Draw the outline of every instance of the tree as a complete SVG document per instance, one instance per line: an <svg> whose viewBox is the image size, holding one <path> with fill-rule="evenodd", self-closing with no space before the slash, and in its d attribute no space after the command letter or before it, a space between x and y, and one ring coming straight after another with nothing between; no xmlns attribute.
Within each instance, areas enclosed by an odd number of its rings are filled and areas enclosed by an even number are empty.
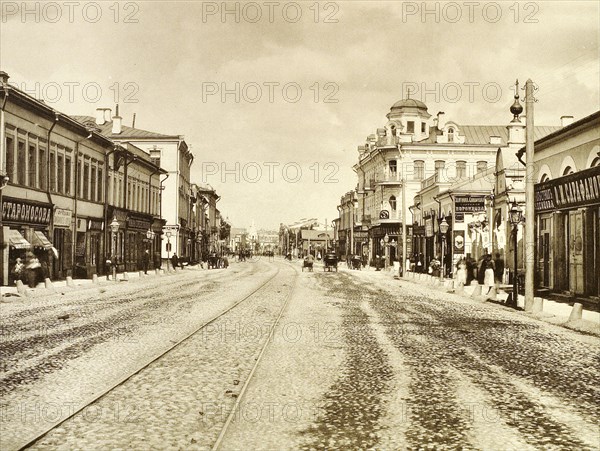
<svg viewBox="0 0 600 451"><path fill-rule="evenodd" d="M221 218L220 223L219 239L222 240L229 240L231 228L231 225L226 222Z"/></svg>

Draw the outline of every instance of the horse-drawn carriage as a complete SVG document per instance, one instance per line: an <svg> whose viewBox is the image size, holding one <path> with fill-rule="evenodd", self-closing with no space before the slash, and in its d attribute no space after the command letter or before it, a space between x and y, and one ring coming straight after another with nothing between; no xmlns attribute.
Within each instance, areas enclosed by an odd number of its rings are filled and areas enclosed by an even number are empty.
<svg viewBox="0 0 600 451"><path fill-rule="evenodd" d="M221 266L221 260L217 254L215 253L211 253L208 257L208 269L213 269L222 267Z"/></svg>
<svg viewBox="0 0 600 451"><path fill-rule="evenodd" d="M324 271L330 271L330 272L334 270L334 268L337 273L337 268L338 260L337 255L334 253L328 253L323 257L324 267Z"/></svg>
<svg viewBox="0 0 600 451"><path fill-rule="evenodd" d="M303 259L302 273L303 272L305 268L310 272L313 272L313 267L314 259L311 254Z"/></svg>
<svg viewBox="0 0 600 451"><path fill-rule="evenodd" d="M351 255L349 261L349 268L357 270L361 270L362 266L362 261L360 256L358 255Z"/></svg>

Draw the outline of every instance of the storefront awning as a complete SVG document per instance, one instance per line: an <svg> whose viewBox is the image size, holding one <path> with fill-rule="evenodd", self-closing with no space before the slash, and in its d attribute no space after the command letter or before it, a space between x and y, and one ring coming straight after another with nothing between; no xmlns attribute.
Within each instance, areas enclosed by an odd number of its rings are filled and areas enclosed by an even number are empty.
<svg viewBox="0 0 600 451"><path fill-rule="evenodd" d="M44 232L38 231L34 231L33 239L32 241L34 246L41 247L42 247L46 250L52 249L53 246L43 233Z"/></svg>
<svg viewBox="0 0 600 451"><path fill-rule="evenodd" d="M8 244L12 247L16 249L30 249L31 245L20 233L18 230L9 229L8 234Z"/></svg>

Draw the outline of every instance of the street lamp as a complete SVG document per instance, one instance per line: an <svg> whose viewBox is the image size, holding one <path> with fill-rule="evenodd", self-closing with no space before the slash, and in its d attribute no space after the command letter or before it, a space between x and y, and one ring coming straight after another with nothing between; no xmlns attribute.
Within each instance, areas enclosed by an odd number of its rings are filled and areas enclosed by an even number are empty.
<svg viewBox="0 0 600 451"><path fill-rule="evenodd" d="M169 230L168 229L165 233L165 235L167 239L166 247L167 253L167 272L171 271L170 270L169 268L170 252L171 248L170 237L172 236L172 232Z"/></svg>
<svg viewBox="0 0 600 451"><path fill-rule="evenodd" d="M518 225L523 219L522 210L514 198L513 200L509 214L510 223L513 227L512 234L513 232L513 289L512 298L507 304L516 308L518 304L517 300L518 298L518 281L517 272L518 260L517 256L518 236L517 238Z"/></svg>
<svg viewBox="0 0 600 451"><path fill-rule="evenodd" d="M112 257L111 261L112 267L113 281L116 281L116 272L117 268L116 263L117 265L116 256L116 247L117 233L119 229L119 223L115 216L110 224L110 226L112 237Z"/></svg>
<svg viewBox="0 0 600 451"><path fill-rule="evenodd" d="M449 225L446 221L445 216L440 223L439 227L441 238L441 267L440 280L443 280L445 272L445 266L444 251L446 235L449 229Z"/></svg>

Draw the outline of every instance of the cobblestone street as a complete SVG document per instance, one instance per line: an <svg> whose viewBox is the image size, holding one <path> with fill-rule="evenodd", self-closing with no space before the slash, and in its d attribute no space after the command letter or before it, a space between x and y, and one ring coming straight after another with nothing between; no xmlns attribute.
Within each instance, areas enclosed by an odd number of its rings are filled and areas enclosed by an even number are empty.
<svg viewBox="0 0 600 451"><path fill-rule="evenodd" d="M498 305L478 302L374 271L352 271L340 266L339 272L325 272L318 262L314 272L300 272L300 263L262 260L232 264L229 269L208 271L192 268L174 274L141 278L118 284L102 283L98 286L40 297L14 298L1 304L1 449L19 449L44 432L50 431L30 445L31 449L374 450L445 449L521 450L532 449L600 449L598 388L600 344L597 337L546 323ZM172 350L156 358L180 341Z"/></svg>

